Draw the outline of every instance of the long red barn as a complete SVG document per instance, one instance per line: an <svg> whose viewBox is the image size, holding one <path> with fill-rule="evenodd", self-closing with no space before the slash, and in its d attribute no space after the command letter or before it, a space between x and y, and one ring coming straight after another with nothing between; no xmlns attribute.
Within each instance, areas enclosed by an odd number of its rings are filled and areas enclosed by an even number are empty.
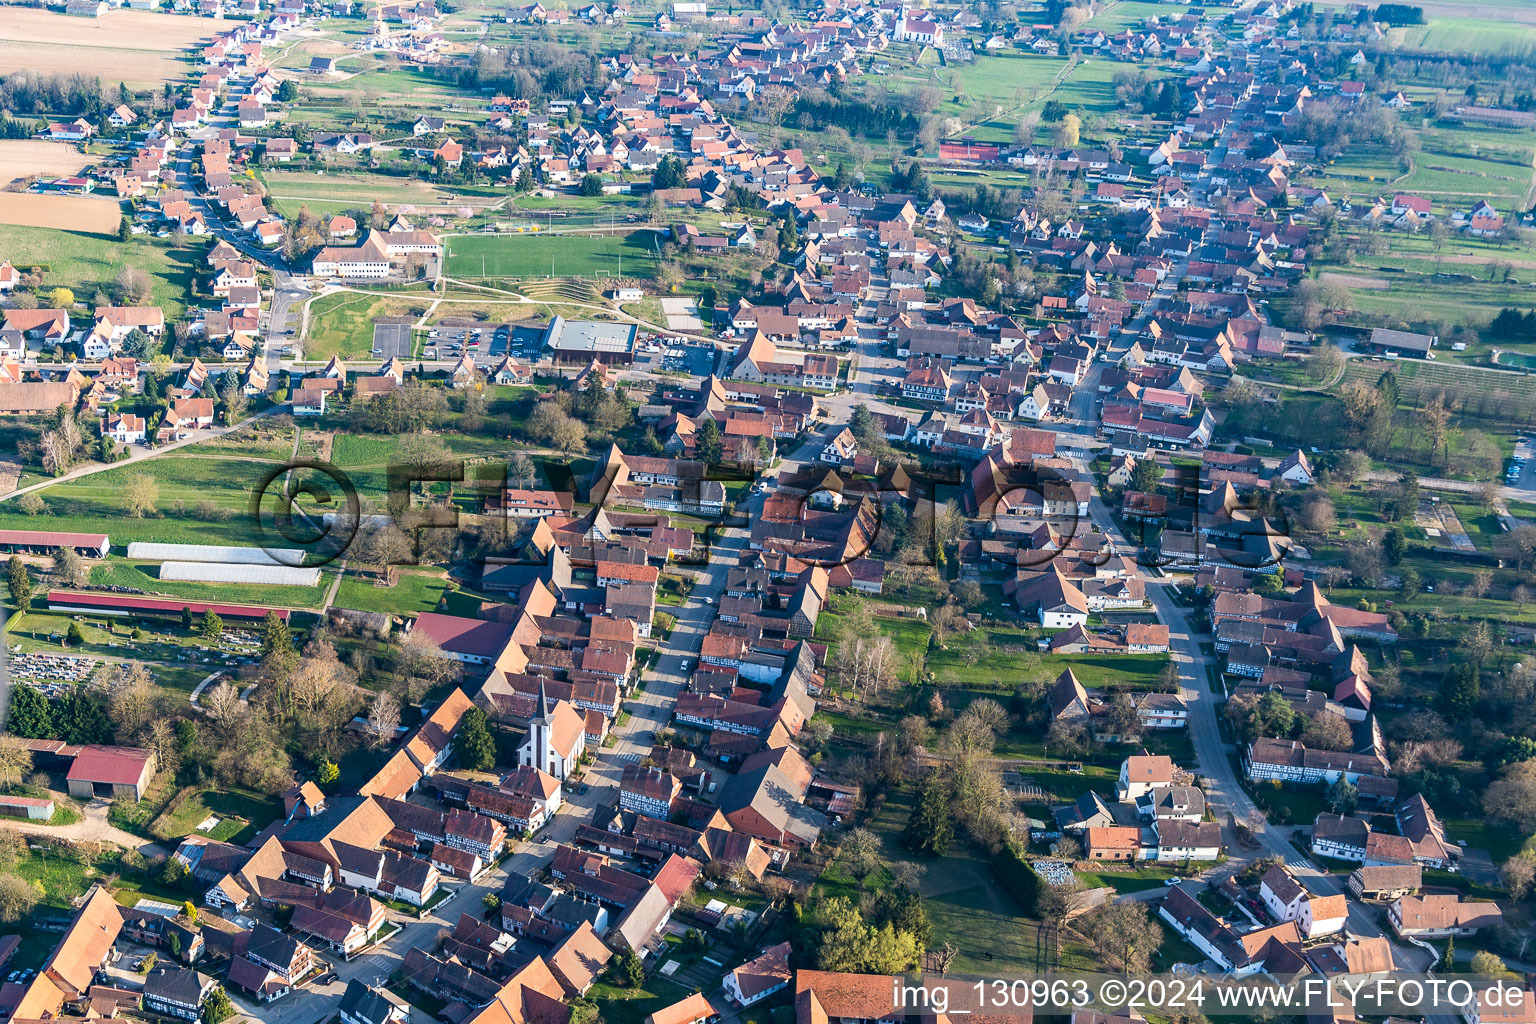
<svg viewBox="0 0 1536 1024"><path fill-rule="evenodd" d="M49 610L115 615L143 614L148 615L180 615L183 607L198 615L210 610L221 617L234 618L262 619L271 611L285 622L291 617L289 609L162 598L144 597L109 593L50 590L48 594Z"/></svg>
<svg viewBox="0 0 1536 1024"><path fill-rule="evenodd" d="M48 554L65 547L71 547L81 554L90 557L105 557L110 547L109 535L78 533L23 530L0 530L0 554Z"/></svg>

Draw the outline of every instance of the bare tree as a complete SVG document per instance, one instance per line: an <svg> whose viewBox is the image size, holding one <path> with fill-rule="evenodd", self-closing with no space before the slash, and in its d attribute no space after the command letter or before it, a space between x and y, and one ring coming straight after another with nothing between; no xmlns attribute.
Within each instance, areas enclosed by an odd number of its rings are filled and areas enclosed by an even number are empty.
<svg viewBox="0 0 1536 1024"><path fill-rule="evenodd" d="M56 555L54 561L54 572L65 586L75 588L82 587L89 582L90 568L74 548L64 545Z"/></svg>
<svg viewBox="0 0 1536 1024"><path fill-rule="evenodd" d="M108 714L119 740L135 741L155 716L157 691L149 672L143 665L136 661L115 667L108 679Z"/></svg>
<svg viewBox="0 0 1536 1024"><path fill-rule="evenodd" d="M393 739L400 722L400 704L398 699L386 691L380 691L375 697L370 707L367 722L367 733L374 747L382 747Z"/></svg>
<svg viewBox="0 0 1536 1024"><path fill-rule="evenodd" d="M21 739L8 734L0 734L0 779L11 782L18 781L31 771L33 764L31 751Z"/></svg>
<svg viewBox="0 0 1536 1024"><path fill-rule="evenodd" d="M43 895L41 883L27 881L16 874L0 874L0 923L13 924L30 914L40 901Z"/></svg>
<svg viewBox="0 0 1536 1024"><path fill-rule="evenodd" d="M1000 703L990 698L980 698L970 702L961 717L973 717L991 731L994 736L1000 736L1009 730L1009 715Z"/></svg>
<svg viewBox="0 0 1536 1024"><path fill-rule="evenodd" d="M200 700L200 706L220 734L226 739L234 733L246 715L246 708L240 699L239 690L227 680L212 687L203 694Z"/></svg>
<svg viewBox="0 0 1536 1024"><path fill-rule="evenodd" d="M452 679L456 671L456 663L447 657L438 644L421 630L414 630L400 643L397 667L404 681L407 699L411 699L418 685L423 685L426 690Z"/></svg>
<svg viewBox="0 0 1536 1024"><path fill-rule="evenodd" d="M124 504L128 515L135 518L152 517L158 513L159 485L153 476L148 473L139 473L128 478L122 489Z"/></svg>

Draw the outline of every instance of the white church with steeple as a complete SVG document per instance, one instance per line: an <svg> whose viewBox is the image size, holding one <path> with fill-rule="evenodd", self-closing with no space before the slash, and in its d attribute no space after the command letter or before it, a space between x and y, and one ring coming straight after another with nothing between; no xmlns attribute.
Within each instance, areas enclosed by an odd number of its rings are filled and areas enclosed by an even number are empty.
<svg viewBox="0 0 1536 1024"><path fill-rule="evenodd" d="M529 724L527 737L518 751L518 764L536 768L563 782L571 774L585 750L585 717L572 704L563 700L549 703L544 684L541 680L537 711Z"/></svg>

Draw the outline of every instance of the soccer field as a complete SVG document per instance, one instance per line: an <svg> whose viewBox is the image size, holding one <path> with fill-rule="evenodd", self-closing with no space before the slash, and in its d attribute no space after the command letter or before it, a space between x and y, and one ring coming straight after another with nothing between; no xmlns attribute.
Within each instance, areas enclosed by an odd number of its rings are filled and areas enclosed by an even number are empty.
<svg viewBox="0 0 1536 1024"><path fill-rule="evenodd" d="M648 277L653 274L658 261L659 235L650 229L624 234L602 235L502 235L454 237L449 240L448 275L455 278L506 277L526 278L619 276Z"/></svg>

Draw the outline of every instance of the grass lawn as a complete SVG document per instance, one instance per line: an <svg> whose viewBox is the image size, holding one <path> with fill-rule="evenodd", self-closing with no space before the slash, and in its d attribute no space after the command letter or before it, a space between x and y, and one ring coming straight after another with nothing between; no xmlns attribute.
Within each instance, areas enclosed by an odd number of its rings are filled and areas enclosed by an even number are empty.
<svg viewBox="0 0 1536 1024"><path fill-rule="evenodd" d="M119 513L127 526L133 523L120 511L125 508L121 495L128 480L147 474L158 484L158 506L162 514L174 513L179 502L191 507L202 501L209 501L238 515L248 510L251 493L261 479L271 468L269 463L236 457L199 458L176 453L111 469L55 484L41 492L45 500L80 501L87 506L78 511L88 514L99 509ZM115 529L110 532L115 541L119 531Z"/></svg>
<svg viewBox="0 0 1536 1024"><path fill-rule="evenodd" d="M255 422L247 428L194 444L179 450L182 455L239 457L246 460L263 459L286 463L294 448L295 427L279 426L269 420Z"/></svg>
<svg viewBox="0 0 1536 1024"><path fill-rule="evenodd" d="M44 291L59 286L70 287L79 303L90 304L97 289L110 292L119 272L129 266L147 272L152 288L151 304L163 306L167 322L182 318L193 279L210 244L194 240L181 248L172 247L170 241L137 236L128 242L120 242L114 237L48 228L5 225L4 232L6 256L16 267L47 267L42 276Z"/></svg>
<svg viewBox="0 0 1536 1024"><path fill-rule="evenodd" d="M309 305L309 324L304 340L304 354L309 360L325 360L334 355L349 356L366 356L372 353L373 327L376 319L387 316L406 316L419 317L426 312L432 298L423 294L405 293L394 295L347 292L337 292L314 299Z"/></svg>
<svg viewBox="0 0 1536 1024"><path fill-rule="evenodd" d="M1155 687L1168 660L1165 655L1059 655L1038 653L1034 632L1011 628L984 628L947 641L947 648L930 651L927 658L927 671L938 686L964 685L1010 690L1023 681L1052 682L1069 667L1086 688L1116 686L1127 689L1144 689Z"/></svg>
<svg viewBox="0 0 1536 1024"><path fill-rule="evenodd" d="M1258 804L1269 812L1271 821L1280 824L1308 824L1316 820L1317 815L1329 809L1324 788L1320 786L1284 785L1277 787L1264 782L1245 786Z"/></svg>
<svg viewBox="0 0 1536 1024"><path fill-rule="evenodd" d="M1165 5L1145 0L1121 0L1113 5L1106 5L1103 11L1084 23L1086 29L1096 29L1107 34L1114 34L1129 28L1139 28L1147 18L1164 16L1168 13Z"/></svg>
<svg viewBox="0 0 1536 1024"><path fill-rule="evenodd" d="M306 204L315 213L351 210L360 212L364 221L375 198L387 194L394 203L413 205L422 213L421 207L478 207L485 204L494 191L486 187L462 186L444 187L427 182L364 171L329 173L322 177L308 171L265 168L261 175L279 210L292 217Z"/></svg>
<svg viewBox="0 0 1536 1024"><path fill-rule="evenodd" d="M543 236L466 236L451 239L446 273L457 278L499 277L521 278L618 276L622 261L624 277L648 277L656 270L659 235L648 228L624 234Z"/></svg>
<svg viewBox="0 0 1536 1024"><path fill-rule="evenodd" d="M229 543L233 545L250 545L250 525L245 516L234 516L224 522L212 522L168 516L163 519L129 519L118 510L117 503L104 494L89 500L59 500L53 487L40 492L45 498L55 502L54 516L29 516L14 510L15 504L0 505L0 530L70 530L76 533L105 533L123 547L135 540L160 540L167 543Z"/></svg>
<svg viewBox="0 0 1536 1024"><path fill-rule="evenodd" d="M1124 871L1076 872L1077 878L1087 887L1091 888L1107 886L1115 889L1117 893L1137 892L1164 887L1166 879L1180 875L1180 871L1174 866L1143 866Z"/></svg>
<svg viewBox="0 0 1536 1024"><path fill-rule="evenodd" d="M1502 308L1511 304L1511 286L1502 282L1488 281L1477 264L1458 267L1447 265L1446 273L1468 273L1482 280L1448 282L1425 274L1389 275L1387 289L1350 287L1348 307L1359 313L1382 316L1416 325L1434 326L1442 322L1483 326ZM1357 258L1352 269L1340 268L1341 272L1371 277L1376 268L1398 266L1397 257L1389 254ZM1426 365L1431 373L1454 365L1441 360ZM1486 383L1487 375L1479 374L1478 379ZM1399 365L1409 365L1414 361L1402 360ZM1410 369L1404 376L1418 372Z"/></svg>
<svg viewBox="0 0 1536 1024"><path fill-rule="evenodd" d="M282 801L243 789L218 790L190 787L177 794L168 806L150 825L150 832L159 840L173 840L194 834L203 835L218 841L242 843L283 813ZM220 818L219 823L209 832L197 832L197 826L208 817Z"/></svg>
<svg viewBox="0 0 1536 1024"><path fill-rule="evenodd" d="M881 632L891 638L900 657L902 679L910 679L909 667L916 660L919 665L927 655L932 628L925 620L895 616L875 616L875 621ZM835 647L844 616L837 611L824 610L817 622L816 637ZM840 599L833 606L844 611L848 610L848 605Z"/></svg>
<svg viewBox="0 0 1536 1024"><path fill-rule="evenodd" d="M603 1020L610 1024L642 1024L651 1013L671 1005L689 995L691 990L662 977L649 978L639 989L622 988L603 982L595 983L586 996L596 1002Z"/></svg>
<svg viewBox="0 0 1536 1024"><path fill-rule="evenodd" d="M449 595L446 609L439 607L448 580L437 572L401 570L393 587L376 586L373 577L362 578L348 573L338 588L334 607L370 612L383 612L405 615L416 615L422 612L443 610L453 614L473 616L478 606L478 598L461 590Z"/></svg>
<svg viewBox="0 0 1536 1024"><path fill-rule="evenodd" d="M1518 832L1505 828L1494 827L1480 819L1450 819L1445 822L1447 836L1452 842L1459 841L1465 842L1468 848L1486 850L1495 864L1501 864L1520 850L1524 841Z"/></svg>

